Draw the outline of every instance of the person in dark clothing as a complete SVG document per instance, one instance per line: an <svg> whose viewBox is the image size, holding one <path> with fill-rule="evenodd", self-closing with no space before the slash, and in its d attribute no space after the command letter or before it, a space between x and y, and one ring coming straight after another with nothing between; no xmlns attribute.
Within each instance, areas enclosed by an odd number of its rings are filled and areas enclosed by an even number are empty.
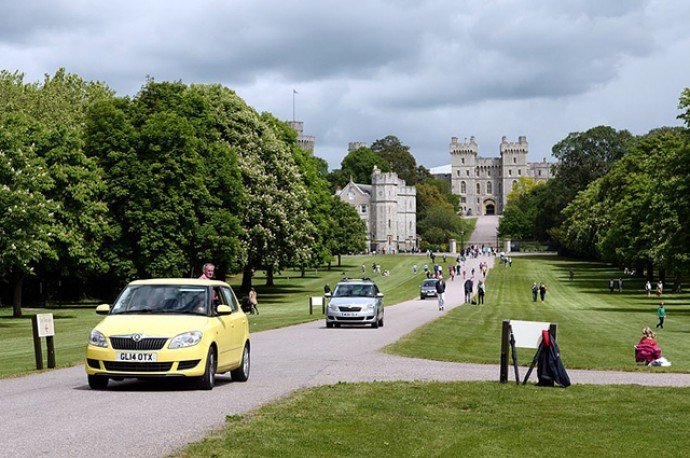
<svg viewBox="0 0 690 458"><path fill-rule="evenodd" d="M533 282L532 289L531 287L532 293L532 297L534 303L535 301L536 303L539 290L536 282Z"/></svg>
<svg viewBox="0 0 690 458"><path fill-rule="evenodd" d="M485 288L485 284L481 279L478 284L478 304L484 304Z"/></svg>
<svg viewBox="0 0 690 458"><path fill-rule="evenodd" d="M544 283L542 282L540 283L539 292L542 303L545 299L545 297L547 289Z"/></svg>
<svg viewBox="0 0 690 458"><path fill-rule="evenodd" d="M472 294L473 290L473 283L472 279L467 279L464 284L465 296L465 303L470 303L471 301Z"/></svg>
<svg viewBox="0 0 690 458"><path fill-rule="evenodd" d="M437 294L439 311L443 311L445 303L445 294L446 284L441 274L439 274L438 279L435 286Z"/></svg>

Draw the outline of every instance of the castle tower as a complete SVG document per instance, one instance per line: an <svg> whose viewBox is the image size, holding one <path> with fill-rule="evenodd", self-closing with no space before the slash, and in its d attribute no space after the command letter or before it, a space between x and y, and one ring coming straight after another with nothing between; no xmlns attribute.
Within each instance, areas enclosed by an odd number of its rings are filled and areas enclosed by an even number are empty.
<svg viewBox="0 0 690 458"><path fill-rule="evenodd" d="M374 223L370 226L373 236L374 245L378 250L385 249L386 253L397 249L397 243L400 238L398 223L398 187L400 180L395 172L383 173L375 166L372 173L371 215L370 222Z"/></svg>
<svg viewBox="0 0 690 458"><path fill-rule="evenodd" d="M315 137L313 136L304 135L303 131L303 127L304 123L301 121L288 121L288 125L296 132L298 136L297 140L298 144L303 150L308 151L313 151L315 144Z"/></svg>
<svg viewBox="0 0 690 458"><path fill-rule="evenodd" d="M513 187L522 176L528 176L529 173L527 161L528 153L528 144L525 136L518 137L518 142L508 142L504 135L500 145L500 155L502 167L501 175L502 179L499 185L499 195L501 195L501 200L499 213L507 203L509 193L512 191Z"/></svg>
<svg viewBox="0 0 690 458"><path fill-rule="evenodd" d="M477 165L478 145L474 136L471 136L469 142L465 139L463 143L459 142L457 137L452 137L451 142L449 146L451 158L451 188L453 193L460 196L460 205L462 213L466 215L481 215L479 197L476 192L476 185L478 173Z"/></svg>

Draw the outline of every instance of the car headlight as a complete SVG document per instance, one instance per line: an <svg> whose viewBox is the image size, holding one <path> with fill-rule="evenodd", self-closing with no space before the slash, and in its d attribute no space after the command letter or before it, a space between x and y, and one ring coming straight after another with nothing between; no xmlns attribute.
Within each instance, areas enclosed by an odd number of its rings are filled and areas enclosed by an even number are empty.
<svg viewBox="0 0 690 458"><path fill-rule="evenodd" d="M107 348L107 341L104 335L100 332L95 329L91 331L89 339L89 344L94 346Z"/></svg>
<svg viewBox="0 0 690 458"><path fill-rule="evenodd" d="M202 337L202 333L198 331L191 332L187 332L179 335L173 338L169 346L170 349L188 347L196 345L201 341Z"/></svg>
<svg viewBox="0 0 690 458"><path fill-rule="evenodd" d="M338 310L338 306L337 304L329 303L328 309L329 308L331 310Z"/></svg>
<svg viewBox="0 0 690 458"><path fill-rule="evenodd" d="M366 308L371 310L375 308L375 303L371 303L367 304Z"/></svg>

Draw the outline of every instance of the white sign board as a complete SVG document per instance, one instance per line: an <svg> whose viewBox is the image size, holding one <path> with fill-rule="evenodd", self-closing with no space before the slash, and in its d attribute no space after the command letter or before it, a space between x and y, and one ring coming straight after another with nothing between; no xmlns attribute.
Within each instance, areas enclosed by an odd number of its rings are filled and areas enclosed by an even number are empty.
<svg viewBox="0 0 690 458"><path fill-rule="evenodd" d="M37 314L38 332L38 337L54 336L54 329L53 314Z"/></svg>
<svg viewBox="0 0 690 458"><path fill-rule="evenodd" d="M538 348L542 338L542 330L549 330L551 323L547 322L536 322L528 321L510 320L510 324L515 340L516 347L525 348Z"/></svg>
<svg viewBox="0 0 690 458"><path fill-rule="evenodd" d="M315 296L317 297L312 297L310 298L312 307L313 306L323 306L323 297L319 296Z"/></svg>

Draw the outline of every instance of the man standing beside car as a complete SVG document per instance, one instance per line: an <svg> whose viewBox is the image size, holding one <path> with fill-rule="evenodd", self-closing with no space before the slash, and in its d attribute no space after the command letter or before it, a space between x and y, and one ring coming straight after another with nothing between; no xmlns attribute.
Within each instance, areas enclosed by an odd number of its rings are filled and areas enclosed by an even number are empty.
<svg viewBox="0 0 690 458"><path fill-rule="evenodd" d="M438 280L435 286L437 294L438 299L439 311L443 311L445 302L445 292L446 284L440 271L438 275Z"/></svg>

